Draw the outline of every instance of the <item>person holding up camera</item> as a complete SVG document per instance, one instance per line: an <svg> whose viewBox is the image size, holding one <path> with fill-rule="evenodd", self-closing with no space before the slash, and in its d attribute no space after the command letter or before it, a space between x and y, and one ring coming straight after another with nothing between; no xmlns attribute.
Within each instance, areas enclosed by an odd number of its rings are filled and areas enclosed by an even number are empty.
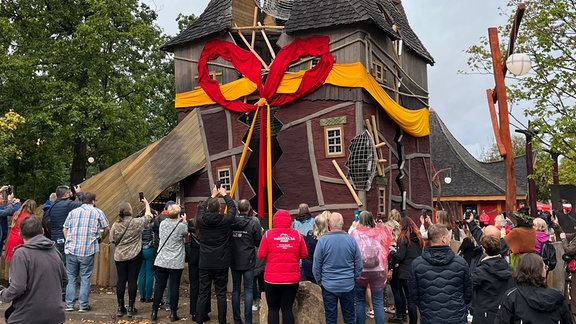
<svg viewBox="0 0 576 324"><path fill-rule="evenodd" d="M116 245L114 256L117 272L117 296L118 306L117 317L121 317L126 314L131 318L136 312L135 303L137 292L137 281L143 257L142 248L142 233L144 229L151 221L153 217L149 203L143 196L141 202L145 204L145 212L144 217L136 218L132 218L133 212L132 206L128 202L124 202L119 205L119 216L117 221L112 225L110 233L110 242ZM126 310L124 298L126 283L128 283L129 306Z"/></svg>
<svg viewBox="0 0 576 324"><path fill-rule="evenodd" d="M211 297L211 286L213 281L217 297L218 317L218 322L222 324L226 323L226 318L227 306L226 295L228 279L228 268L230 267L232 254L231 249L232 226L237 210L234 200L227 194L226 188L219 183L212 188L211 197L205 201L201 203L198 212L197 223L200 233L199 280L199 294L197 304L196 322L202 324L208 313L208 309ZM227 213L222 215L219 197L223 198L227 207Z"/></svg>
<svg viewBox="0 0 576 324"><path fill-rule="evenodd" d="M8 235L8 217L13 215L21 207L20 200L16 198L12 189L12 186L8 185L0 187L0 251L3 251L4 243ZM6 195L6 205L4 205L4 192Z"/></svg>
<svg viewBox="0 0 576 324"><path fill-rule="evenodd" d="M176 321L180 320L177 313L178 308L180 280L184 268L185 260L185 255L184 238L188 235L188 230L186 222L186 216L179 205L173 204L168 207L168 217L160 223L159 234L159 247L154 264L156 267L156 283L154 289L153 308L152 306L151 320L155 322L158 318L158 311L167 283L171 284L169 297L171 306L170 313L170 321Z"/></svg>

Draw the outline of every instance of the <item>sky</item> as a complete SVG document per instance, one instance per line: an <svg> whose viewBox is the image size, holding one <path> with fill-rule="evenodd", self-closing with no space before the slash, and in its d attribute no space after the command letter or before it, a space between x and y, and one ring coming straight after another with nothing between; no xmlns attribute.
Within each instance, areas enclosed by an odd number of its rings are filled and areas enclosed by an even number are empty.
<svg viewBox="0 0 576 324"><path fill-rule="evenodd" d="M469 57L464 51L472 45L479 44L482 36L487 36L489 27L495 27L507 24L508 16L501 13L514 14L506 6L508 0L402 0L411 27L434 58L436 64L428 67L428 77L430 100L430 106L437 113L453 135L475 157L480 158L482 150L491 147L495 141L486 98L486 90L495 87L493 75L462 74L457 71L469 71L467 61ZM210 0L142 0L158 13L158 23L167 35L175 35L179 32L175 18L179 13L201 15ZM514 116L523 116L519 107L511 107ZM508 39L500 39L501 43L507 46ZM511 132L515 132L512 125Z"/></svg>

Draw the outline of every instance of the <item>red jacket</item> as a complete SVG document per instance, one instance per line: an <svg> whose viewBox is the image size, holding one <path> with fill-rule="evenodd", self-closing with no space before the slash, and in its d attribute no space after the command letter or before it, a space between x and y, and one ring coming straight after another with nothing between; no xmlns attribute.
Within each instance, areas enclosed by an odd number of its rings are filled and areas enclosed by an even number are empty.
<svg viewBox="0 0 576 324"><path fill-rule="evenodd" d="M285 210L278 210L273 217L273 221L274 227L266 232L263 236L258 252L258 258L267 260L264 273L264 280L269 283L276 284L283 284L298 283L301 278L299 260L307 257L308 253L305 242L301 234L297 230L290 228L291 220L290 214Z"/></svg>

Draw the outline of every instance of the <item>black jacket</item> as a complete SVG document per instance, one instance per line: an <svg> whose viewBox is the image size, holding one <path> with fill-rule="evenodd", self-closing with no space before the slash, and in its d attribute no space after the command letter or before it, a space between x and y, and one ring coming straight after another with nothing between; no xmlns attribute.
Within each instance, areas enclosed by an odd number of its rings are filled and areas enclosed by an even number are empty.
<svg viewBox="0 0 576 324"><path fill-rule="evenodd" d="M416 258L422 254L422 249L419 244L418 236L414 233L410 233L410 245L408 245L408 240L405 238L398 239L397 246L397 252L392 254L391 255L391 264L394 265L398 264L398 267L393 270L398 272L398 278L404 280L408 280L410 273L412 263Z"/></svg>
<svg viewBox="0 0 576 324"><path fill-rule="evenodd" d="M467 306L472 298L472 285L468 265L462 257L455 255L449 246L431 246L424 248L423 253L413 261L408 283L409 293L409 301L419 306L421 317L421 324L449 323L454 324L467 324Z"/></svg>
<svg viewBox="0 0 576 324"><path fill-rule="evenodd" d="M559 323L564 324L573 322L568 306L560 292L552 288L548 288L525 285L520 285L509 290L506 294L503 300L495 323L513 323L534 324Z"/></svg>
<svg viewBox="0 0 576 324"><path fill-rule="evenodd" d="M493 323L499 307L500 302L507 291L515 285L512 275L512 269L505 259L498 255L495 257L483 260L474 270L471 274L474 292L471 307L473 311L474 318L473 323Z"/></svg>
<svg viewBox="0 0 576 324"><path fill-rule="evenodd" d="M209 270L210 269L218 269L220 270L229 268L231 263L231 235L232 233L231 226L234 220L237 210L235 203L227 194L224 198L229 211L224 215L217 212L211 213L206 210L207 200L202 203L199 209L197 219L197 223L200 233L200 246L199 269Z"/></svg>
<svg viewBox="0 0 576 324"><path fill-rule="evenodd" d="M255 267L256 259L255 247L259 246L262 238L262 229L260 223L252 217L247 215L239 215L234 218L234 222L232 224L232 239L231 243L232 247L232 252L231 269L237 271L244 271Z"/></svg>

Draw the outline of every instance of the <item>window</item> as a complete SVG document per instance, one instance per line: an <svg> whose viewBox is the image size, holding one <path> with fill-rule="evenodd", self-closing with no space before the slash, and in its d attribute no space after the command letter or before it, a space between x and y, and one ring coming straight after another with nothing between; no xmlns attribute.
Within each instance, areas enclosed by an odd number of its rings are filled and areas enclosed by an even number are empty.
<svg viewBox="0 0 576 324"><path fill-rule="evenodd" d="M227 191L230 191L231 189L231 175L230 168L223 168L217 170L218 174L218 181L225 187Z"/></svg>
<svg viewBox="0 0 576 324"><path fill-rule="evenodd" d="M312 68L317 64L319 63L320 59L319 57L312 57L308 56L301 59L302 63L300 63L299 68L301 71L304 70L308 70Z"/></svg>
<svg viewBox="0 0 576 324"><path fill-rule="evenodd" d="M341 157L345 156L343 145L343 140L344 136L343 131L343 126L335 126L325 127L325 139L326 157Z"/></svg>
<svg viewBox="0 0 576 324"><path fill-rule="evenodd" d="M378 201L379 201L378 205L378 209L380 213L386 214L386 194L385 196L386 191L385 188L381 187L379 187L378 190Z"/></svg>
<svg viewBox="0 0 576 324"><path fill-rule="evenodd" d="M386 70L383 64L377 61L374 61L372 65L372 73L371 73L376 80L381 83L386 83Z"/></svg>
<svg viewBox="0 0 576 324"><path fill-rule="evenodd" d="M223 82L223 73L218 71L209 71L209 74L210 78L214 79L220 84L224 83ZM200 87L198 79L198 75L196 75L195 74L194 79L195 84L194 89L199 89Z"/></svg>

